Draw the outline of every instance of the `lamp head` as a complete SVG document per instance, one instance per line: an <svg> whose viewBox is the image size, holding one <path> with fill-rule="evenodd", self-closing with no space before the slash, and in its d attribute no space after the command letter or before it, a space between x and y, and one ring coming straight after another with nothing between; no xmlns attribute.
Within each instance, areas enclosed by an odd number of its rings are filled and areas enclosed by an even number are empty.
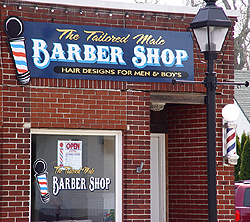
<svg viewBox="0 0 250 222"><path fill-rule="evenodd" d="M199 45L201 52L206 53L211 53L218 54L222 49L223 44L225 40L229 29L232 25L232 22L230 21L221 7L217 7L215 3L217 0L205 0L206 4L207 3L205 7L200 9L194 19L190 24L190 27L193 31Z"/></svg>
<svg viewBox="0 0 250 222"><path fill-rule="evenodd" d="M225 106L224 107L222 110L222 115L225 120L229 122L235 121L238 118L239 114L239 109L236 105L232 104L229 104Z"/></svg>

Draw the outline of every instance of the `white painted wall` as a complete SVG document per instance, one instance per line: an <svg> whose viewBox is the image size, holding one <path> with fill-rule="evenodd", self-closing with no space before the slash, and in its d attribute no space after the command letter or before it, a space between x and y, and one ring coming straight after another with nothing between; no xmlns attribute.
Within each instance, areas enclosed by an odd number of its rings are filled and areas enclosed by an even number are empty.
<svg viewBox="0 0 250 222"><path fill-rule="evenodd" d="M237 135L241 138L242 133L245 131L246 134L250 134L250 124L249 122L240 108L239 107L240 111L240 114L237 120L236 119L237 126L238 124L236 131ZM236 105L238 106L237 102L235 102L235 106Z"/></svg>

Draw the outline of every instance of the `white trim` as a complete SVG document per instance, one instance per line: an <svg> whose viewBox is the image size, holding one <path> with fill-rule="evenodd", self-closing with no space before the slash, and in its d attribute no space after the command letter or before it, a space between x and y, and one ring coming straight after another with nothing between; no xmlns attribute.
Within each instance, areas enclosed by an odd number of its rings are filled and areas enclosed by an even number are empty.
<svg viewBox="0 0 250 222"><path fill-rule="evenodd" d="M115 174L116 181L115 194L115 201L116 205L115 216L117 222L122 222L122 205L123 207L122 200L122 177L123 173L122 168L122 154L123 156L122 149L122 131L118 131L96 130L78 130L64 129L60 130L48 129L31 129L31 134L38 134L59 135L98 135L115 136L115 167L116 165ZM31 205L31 195L30 197L30 207ZM31 206L30 208L30 216L31 214ZM30 189L31 191L31 186Z"/></svg>
<svg viewBox="0 0 250 222"><path fill-rule="evenodd" d="M115 217L117 222L122 222L122 217L123 219L122 212L122 205L123 207L122 200L123 193L122 190L122 180L123 176L122 163L122 155L123 157L122 148L122 132L120 131L115 131L118 132L114 135L116 135L116 144L115 142L116 148L116 156L115 161L116 169L115 173L116 179L116 204Z"/></svg>
<svg viewBox="0 0 250 222"><path fill-rule="evenodd" d="M70 129L49 129L45 128L41 129L35 128L33 128L29 131L31 131L31 134L52 134L69 135L100 135L98 134L107 135L117 135L121 133L121 131L113 130L115 131L109 130L88 130Z"/></svg>
<svg viewBox="0 0 250 222"><path fill-rule="evenodd" d="M155 133L151 134L151 139L154 138L158 138L158 146L159 150L158 157L158 174L160 183L159 184L159 221L164 222L166 222L166 178L166 164L165 160L166 156L165 149L165 134L153 134ZM153 183L154 185L156 181L152 181L152 177L151 179L151 187ZM152 192L152 187L151 189L151 202L153 197ZM151 203L151 210L152 208L152 201ZM151 214L152 216L152 211Z"/></svg>
<svg viewBox="0 0 250 222"><path fill-rule="evenodd" d="M113 9L118 10L116 9L126 10L152 12L172 13L176 13L193 14L193 15L197 14L199 8L195 7L179 6L161 5L155 4L146 4L130 3L120 2L106 1L90 0L92 1L86 0L49 0L23 0L22 2L40 3L44 4L48 3L49 4L54 4L71 6L82 7L89 7L100 8ZM225 11L228 16L238 17L240 15L239 11L231 10L227 10Z"/></svg>

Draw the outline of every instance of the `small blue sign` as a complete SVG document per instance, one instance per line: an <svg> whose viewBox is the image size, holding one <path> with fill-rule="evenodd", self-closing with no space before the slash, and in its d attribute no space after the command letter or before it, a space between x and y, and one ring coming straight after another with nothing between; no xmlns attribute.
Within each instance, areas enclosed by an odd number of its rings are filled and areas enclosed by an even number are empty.
<svg viewBox="0 0 250 222"><path fill-rule="evenodd" d="M26 38L26 49L28 66L31 73L31 77L64 79L82 79L101 80L124 81L149 82L171 82L172 78L190 80L194 80L193 45L192 35L188 32L179 32L141 29L131 29L95 26L87 26L63 24L47 23L23 22L25 29L23 36Z"/></svg>

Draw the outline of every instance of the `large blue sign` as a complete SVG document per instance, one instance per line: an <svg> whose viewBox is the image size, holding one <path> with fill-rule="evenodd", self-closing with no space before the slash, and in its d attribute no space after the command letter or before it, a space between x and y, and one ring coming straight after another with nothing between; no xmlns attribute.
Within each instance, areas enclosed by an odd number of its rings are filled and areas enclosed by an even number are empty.
<svg viewBox="0 0 250 222"><path fill-rule="evenodd" d="M31 73L31 77L67 79L89 79L102 80L125 81L156 82L171 82L172 78L194 80L193 49L193 43L192 38L189 32L180 32L138 29L131 29L95 26L88 26L48 23L23 22L25 29L23 36L27 39L25 41L28 67Z"/></svg>

